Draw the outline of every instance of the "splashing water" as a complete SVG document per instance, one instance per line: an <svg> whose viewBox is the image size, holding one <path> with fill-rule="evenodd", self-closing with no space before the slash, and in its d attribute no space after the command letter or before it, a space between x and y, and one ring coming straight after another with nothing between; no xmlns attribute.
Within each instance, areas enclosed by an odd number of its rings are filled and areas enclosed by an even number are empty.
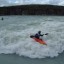
<svg viewBox="0 0 64 64"><path fill-rule="evenodd" d="M20 17L16 16L12 16L14 17L9 16L7 20L7 17L5 17L5 20L0 22L1 26L0 31L0 54L2 53L7 54L11 54L15 53L19 55L20 56L26 56L32 58L40 58L51 57L55 57L59 55L59 53L63 52L64 48L64 26L63 17L61 18L62 17L57 17L51 16L53 17L49 16L18 16ZM48 33L49 33L46 37L46 35L41 38L47 43L47 46L45 45L40 44L36 42L28 36L32 35L30 34L34 34L38 32L36 31L38 31L41 30L43 34ZM12 20L9 19L13 18L12 19Z"/></svg>

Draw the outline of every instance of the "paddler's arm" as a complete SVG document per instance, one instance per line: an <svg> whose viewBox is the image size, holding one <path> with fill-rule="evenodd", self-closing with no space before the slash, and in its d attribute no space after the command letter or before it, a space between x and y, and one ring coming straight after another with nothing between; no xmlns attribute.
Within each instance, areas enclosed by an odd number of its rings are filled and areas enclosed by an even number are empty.
<svg viewBox="0 0 64 64"><path fill-rule="evenodd" d="M45 35L43 34L41 35L39 36L41 36Z"/></svg>
<svg viewBox="0 0 64 64"><path fill-rule="evenodd" d="M40 36L47 35L49 34L47 33L45 34L40 35Z"/></svg>

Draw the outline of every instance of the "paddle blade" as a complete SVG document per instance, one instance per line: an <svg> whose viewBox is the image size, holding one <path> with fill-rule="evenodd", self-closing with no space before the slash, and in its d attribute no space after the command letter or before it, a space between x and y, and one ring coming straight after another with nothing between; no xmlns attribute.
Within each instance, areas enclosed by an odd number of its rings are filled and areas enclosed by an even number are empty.
<svg viewBox="0 0 64 64"><path fill-rule="evenodd" d="M30 34L30 38L33 38L35 36L31 35Z"/></svg>
<svg viewBox="0 0 64 64"><path fill-rule="evenodd" d="M48 35L48 33L44 34L47 35Z"/></svg>

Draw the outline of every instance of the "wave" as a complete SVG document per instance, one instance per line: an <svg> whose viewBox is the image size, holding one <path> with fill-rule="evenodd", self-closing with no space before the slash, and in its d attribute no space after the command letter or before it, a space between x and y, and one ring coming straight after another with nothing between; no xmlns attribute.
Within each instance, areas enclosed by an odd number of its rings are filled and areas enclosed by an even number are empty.
<svg viewBox="0 0 64 64"><path fill-rule="evenodd" d="M6 26L1 27L0 30L0 54L4 53L5 54L11 54L15 53L19 55L20 56L24 56L32 58L41 58L52 57L50 58L58 56L60 52L61 54L64 50L64 22L54 22L47 20L49 21L43 22L38 22L36 21L32 22L28 22L23 24L17 23L19 24L10 24ZM38 33L36 32L38 31L41 30L43 34L44 33L49 33L49 35L47 36L43 36L42 39L47 43L47 47L46 45L42 45L37 42L36 42L28 36L30 36L32 34Z"/></svg>

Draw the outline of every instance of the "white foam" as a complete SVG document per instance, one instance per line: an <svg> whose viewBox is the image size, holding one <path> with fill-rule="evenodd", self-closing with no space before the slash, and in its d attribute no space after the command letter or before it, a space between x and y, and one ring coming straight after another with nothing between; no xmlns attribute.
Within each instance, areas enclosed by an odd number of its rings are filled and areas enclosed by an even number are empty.
<svg viewBox="0 0 64 64"><path fill-rule="evenodd" d="M32 58L40 58L51 57L55 57L59 55L59 53L62 53L64 49L64 22L58 22L60 21L57 22L53 21L55 22L51 22L54 20L48 21L50 20L43 22L41 18L40 21L41 19L40 23L38 19L36 19L34 23L34 21L25 23L25 25L19 24L21 23L15 24L10 24L6 26L1 28L0 33L0 55L2 53L7 54L11 54L15 53L19 55L20 56L26 56ZM30 36L30 34L34 34L37 33L38 30L41 30L43 34L44 33L49 33L48 36L44 36L41 38L45 40L44 41L47 43L47 47L46 45L42 45L36 42L28 36ZM18 30L17 28L19 27L23 27L22 28ZM35 25L30 25L30 24L34 24ZM22 29L23 28L25 29Z"/></svg>

